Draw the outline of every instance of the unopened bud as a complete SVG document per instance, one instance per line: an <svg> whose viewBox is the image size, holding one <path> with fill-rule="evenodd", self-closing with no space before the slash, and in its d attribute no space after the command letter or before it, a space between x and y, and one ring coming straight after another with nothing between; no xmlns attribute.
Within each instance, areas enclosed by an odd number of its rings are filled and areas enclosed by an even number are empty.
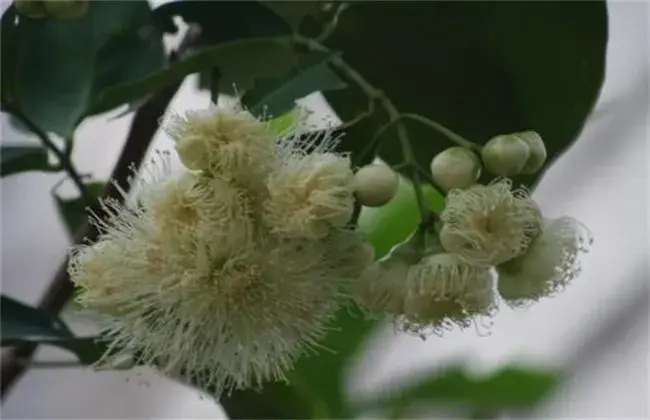
<svg viewBox="0 0 650 420"><path fill-rule="evenodd" d="M534 131L526 131L514 134L516 136L523 140L528 146L530 150L530 155L521 173L526 174L533 174L539 171L547 159L547 153L545 145L540 135Z"/></svg>
<svg viewBox="0 0 650 420"><path fill-rule="evenodd" d="M363 167L355 174L355 193L358 200L361 205L371 207L378 207L387 203L395 197L399 183L398 175L388 166L381 164L371 164Z"/></svg>
<svg viewBox="0 0 650 420"><path fill-rule="evenodd" d="M431 163L431 171L433 179L437 185L445 190L468 188L476 183L481 173L481 165L477 156L469 149L462 147L452 147L443 151L434 157Z"/></svg>
<svg viewBox="0 0 650 420"><path fill-rule="evenodd" d="M89 0L54 0L43 2L48 16L56 19L67 20L80 18L87 13L89 6Z"/></svg>
<svg viewBox="0 0 650 420"><path fill-rule="evenodd" d="M484 147L482 151L482 159L484 164L489 171L494 174L504 176L516 175L521 173L529 158L530 154L530 148L519 136L510 134L497 136L491 139Z"/></svg>
<svg viewBox="0 0 650 420"><path fill-rule="evenodd" d="M47 13L45 6L45 2L41 0L15 0L14 3L15 7L19 14L32 18L36 19L45 17Z"/></svg>

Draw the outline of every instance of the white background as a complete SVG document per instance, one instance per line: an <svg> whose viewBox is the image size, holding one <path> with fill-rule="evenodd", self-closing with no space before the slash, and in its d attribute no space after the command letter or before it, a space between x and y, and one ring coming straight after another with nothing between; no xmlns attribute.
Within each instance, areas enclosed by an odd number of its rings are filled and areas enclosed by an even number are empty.
<svg viewBox="0 0 650 420"><path fill-rule="evenodd" d="M648 418L648 192L649 76L648 3L609 2L610 32L606 81L598 106L577 144L548 172L534 196L549 216L573 215L591 228L596 240L593 251L584 259L584 273L560 297L542 302L524 313L503 309L496 318L489 337L481 337L473 331L455 332L425 341L393 334L391 330L378 332L350 374L350 392L354 397L396 384L450 361L464 360L471 369L481 373L518 360L535 365L560 367L572 373L565 385L532 416L551 418ZM136 371L96 373L79 369L34 369L21 380L2 408L4 418L184 418L220 416L220 408L207 398L142 368ZM2 179L2 292L26 302L36 302L64 254L68 241L49 193L60 175L29 173ZM120 149L131 117L109 121L104 117L85 122L78 131L74 158L82 172L90 172L100 179L107 179ZM206 106L208 98L195 92L193 80L188 80L171 105L176 110ZM69 356L55 349L40 350L38 360L65 359ZM24 140L4 123L2 142ZM154 144L158 148L170 148L171 142L159 133ZM317 97L309 101L319 106Z"/></svg>

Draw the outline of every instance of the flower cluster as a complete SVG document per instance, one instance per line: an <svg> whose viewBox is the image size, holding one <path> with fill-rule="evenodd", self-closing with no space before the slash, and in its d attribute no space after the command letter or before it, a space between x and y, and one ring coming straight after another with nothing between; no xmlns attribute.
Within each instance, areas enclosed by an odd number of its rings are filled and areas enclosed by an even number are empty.
<svg viewBox="0 0 650 420"><path fill-rule="evenodd" d="M513 189L512 181L506 178L498 178L486 185L476 183L480 173L480 159L470 150L455 146L434 157L431 166L433 178L447 192L445 206L434 226L421 228L406 241L392 249L387 255L364 271L354 289L357 301L371 313L389 313L401 330L423 335L428 332L439 333L453 326L468 327L479 317L492 316L498 307L494 284L494 270L498 275L498 293L510 306L520 307L556 293L580 273L580 254L588 251L592 241L589 231L576 220L569 217L545 221L540 209L525 189ZM532 131L494 138L483 149L482 158L488 170L506 173L528 173L540 169L547 155L540 136Z"/></svg>
<svg viewBox="0 0 650 420"><path fill-rule="evenodd" d="M202 386L212 386L215 392L258 385L265 380L281 379L299 355L314 348L343 299L345 286L373 262L373 250L349 224L354 204L354 178L349 159L332 151L337 139L330 135L307 139L297 128L280 138L264 123L238 107L228 110L213 108L169 117L166 128L186 169L179 174L171 174L167 166L158 164L155 179L144 184L131 206L112 201L102 203L108 218L93 217L102 234L98 242L73 249L69 266L70 277L79 289L79 302L112 317L107 336L113 341L105 362L109 362L126 350L139 356L141 362L158 366L165 373L192 379Z"/></svg>

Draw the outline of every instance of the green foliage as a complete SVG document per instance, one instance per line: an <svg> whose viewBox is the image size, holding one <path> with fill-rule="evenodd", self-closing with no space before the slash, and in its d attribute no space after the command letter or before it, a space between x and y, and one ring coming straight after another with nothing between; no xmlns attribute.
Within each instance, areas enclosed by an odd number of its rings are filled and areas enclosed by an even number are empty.
<svg viewBox="0 0 650 420"><path fill-rule="evenodd" d="M256 72L251 73L249 60L252 55L261 61L276 59L284 63L294 63L295 59L286 38L258 38L229 42L205 48L183 60L171 64L163 70L152 74L135 82L122 85L107 89L101 97L102 101L109 104L116 104L123 103L131 97L147 95L173 83L183 80L185 76L198 72L207 68L218 67L223 77L238 79L244 85L250 84L251 78ZM288 67L282 66L283 71Z"/></svg>
<svg viewBox="0 0 650 420"><path fill-rule="evenodd" d="M0 298L0 318L2 334L0 340L1 347L23 345L40 344L53 345L67 350L77 355L80 361L85 364L90 364L96 361L98 354L102 353L103 348L95 342L95 338L74 337L72 333L59 317L23 304L16 300L3 295Z"/></svg>
<svg viewBox="0 0 650 420"><path fill-rule="evenodd" d="M285 20L295 32L299 32L308 17L315 20L322 14L324 1L276 1L264 0L260 3L270 9Z"/></svg>
<svg viewBox="0 0 650 420"><path fill-rule="evenodd" d="M11 106L21 111L28 119L45 132L54 132L70 139L75 128L86 116L107 110L139 98L133 95L126 95L120 103L104 103L101 99L103 92L112 86L136 80L163 67L165 61L161 33L152 25L150 9L147 2L138 0L126 2L93 1L85 15L76 20L32 19L21 16L16 25L9 17L3 20L3 33L10 33L15 41L15 55L8 49L6 53L11 59L3 70L3 86L10 85ZM10 9L5 14L14 12Z"/></svg>
<svg viewBox="0 0 650 420"><path fill-rule="evenodd" d="M552 390L556 387L559 381L559 375L552 372L531 369L518 366L508 366L486 376L472 376L461 367L449 367L426 376L419 380L394 392L358 404L357 410L372 409L381 409L393 413L393 418L399 418L410 405L422 402L434 403L439 402L448 402L457 403L478 412L499 412L505 409L522 408L534 406Z"/></svg>
<svg viewBox="0 0 650 420"><path fill-rule="evenodd" d="M87 216L87 208L89 204L84 201L82 197L80 197L69 199L63 199L54 192L52 193L56 201L58 211L64 222L69 235L73 237L82 220ZM98 198L102 196L105 188L105 183L101 182L90 182L85 185L90 196L94 198Z"/></svg>
<svg viewBox="0 0 650 420"><path fill-rule="evenodd" d="M368 80L387 94L401 112L417 113L438 121L467 138L481 144L498 134L534 129L545 139L551 162L575 140L596 100L603 80L607 37L607 16L605 2L357 2L342 13L336 30L327 42L330 47L343 51L345 60ZM446 138L417 122L405 121L420 165L426 171L433 155L453 144ZM367 108L368 99L353 89L326 92L326 98L345 122ZM381 115L347 130L354 139L370 139L379 127L388 120ZM386 135L379 155L390 163L400 163L401 155L396 137ZM530 185L537 177L527 176L514 179Z"/></svg>
<svg viewBox="0 0 650 420"><path fill-rule="evenodd" d="M50 168L46 149L41 146L2 146L0 149L0 173L2 177L26 171L31 171L46 170Z"/></svg>
<svg viewBox="0 0 650 420"><path fill-rule="evenodd" d="M193 71L201 74L200 86L207 89L213 85L213 68L217 67L218 89L221 93L234 94L234 87L241 94L254 85L255 79L259 77L274 77L282 75L296 63L294 55L280 45L258 44L255 41L261 38L276 38L289 37L292 29L283 19L271 10L254 1L239 2L227 1L200 1L190 0L171 2L161 6L153 12L159 26L167 32L177 32L171 17L180 16L187 24L196 24L200 26L200 35L194 43L190 56L204 53L205 49L237 41L252 40L251 45L244 42L237 43L237 50L224 56L219 54L211 55L212 62L208 62Z"/></svg>
<svg viewBox="0 0 650 420"><path fill-rule="evenodd" d="M322 91L345 88L346 86L330 68L327 63L333 54L315 52L299 58L298 64L283 76L279 78L258 80L254 87L247 92L242 98L242 103L255 115L260 116L265 114L270 115L282 115L294 107L295 101L316 91Z"/></svg>

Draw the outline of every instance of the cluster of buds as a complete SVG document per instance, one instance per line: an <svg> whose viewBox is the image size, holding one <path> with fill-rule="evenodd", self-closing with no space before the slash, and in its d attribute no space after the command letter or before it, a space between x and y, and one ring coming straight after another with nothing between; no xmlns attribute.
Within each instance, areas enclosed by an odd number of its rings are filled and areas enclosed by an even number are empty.
<svg viewBox="0 0 650 420"><path fill-rule="evenodd" d="M547 153L545 145L540 135L532 130L522 132L496 136L488 141L481 149L480 158L471 149L459 146L448 148L434 157L431 163L431 171L433 179L437 186L446 191L453 189L466 189L477 183L481 173L481 161L487 170L494 175L508 177L523 174L533 174L538 172L546 161Z"/></svg>
<svg viewBox="0 0 650 420"><path fill-rule="evenodd" d="M14 3L17 11L22 15L33 19L46 18L50 18L62 20L76 19L84 16L87 12L90 5L90 0L15 0Z"/></svg>
<svg viewBox="0 0 650 420"><path fill-rule="evenodd" d="M165 125L184 168L180 174L172 174L165 156L154 161L151 180L143 181L135 198L125 205L110 201L102 203L109 220L93 217L102 234L98 242L73 249L68 272L79 290L78 299L84 306L110 316L107 336L113 344L101 364L111 365L124 354L137 354L141 363L155 365L166 374L190 376L202 386L211 386L218 391L256 386L267 380L281 379L299 355L313 349L346 296L347 285L359 276L374 260L374 250L350 224L354 206L355 187L360 181L353 173L349 158L334 151L337 141L331 134L309 137L298 125L279 136L268 122L260 120L239 107L228 109L212 108L169 117ZM362 182L358 193L379 202L388 199Z"/></svg>
<svg viewBox="0 0 650 420"><path fill-rule="evenodd" d="M579 255L588 250L592 242L590 232L575 219L568 217L550 220L544 218L540 209L525 189L513 189L512 180L499 178L486 185L477 184L481 169L480 160L471 150L463 147L453 147L436 156L431 163L433 180L447 192L444 209L430 227L423 226L407 240L393 248L386 256L365 270L355 285L354 294L358 302L372 314L390 314L401 330L424 336L428 332L439 333L453 326L468 327L478 318L492 316L499 306L497 292L512 307L526 306L544 297L551 296L564 288L580 271ZM545 148L540 136L532 131L494 138L483 148L482 161L490 172L502 174L532 173L540 169L546 157Z"/></svg>

